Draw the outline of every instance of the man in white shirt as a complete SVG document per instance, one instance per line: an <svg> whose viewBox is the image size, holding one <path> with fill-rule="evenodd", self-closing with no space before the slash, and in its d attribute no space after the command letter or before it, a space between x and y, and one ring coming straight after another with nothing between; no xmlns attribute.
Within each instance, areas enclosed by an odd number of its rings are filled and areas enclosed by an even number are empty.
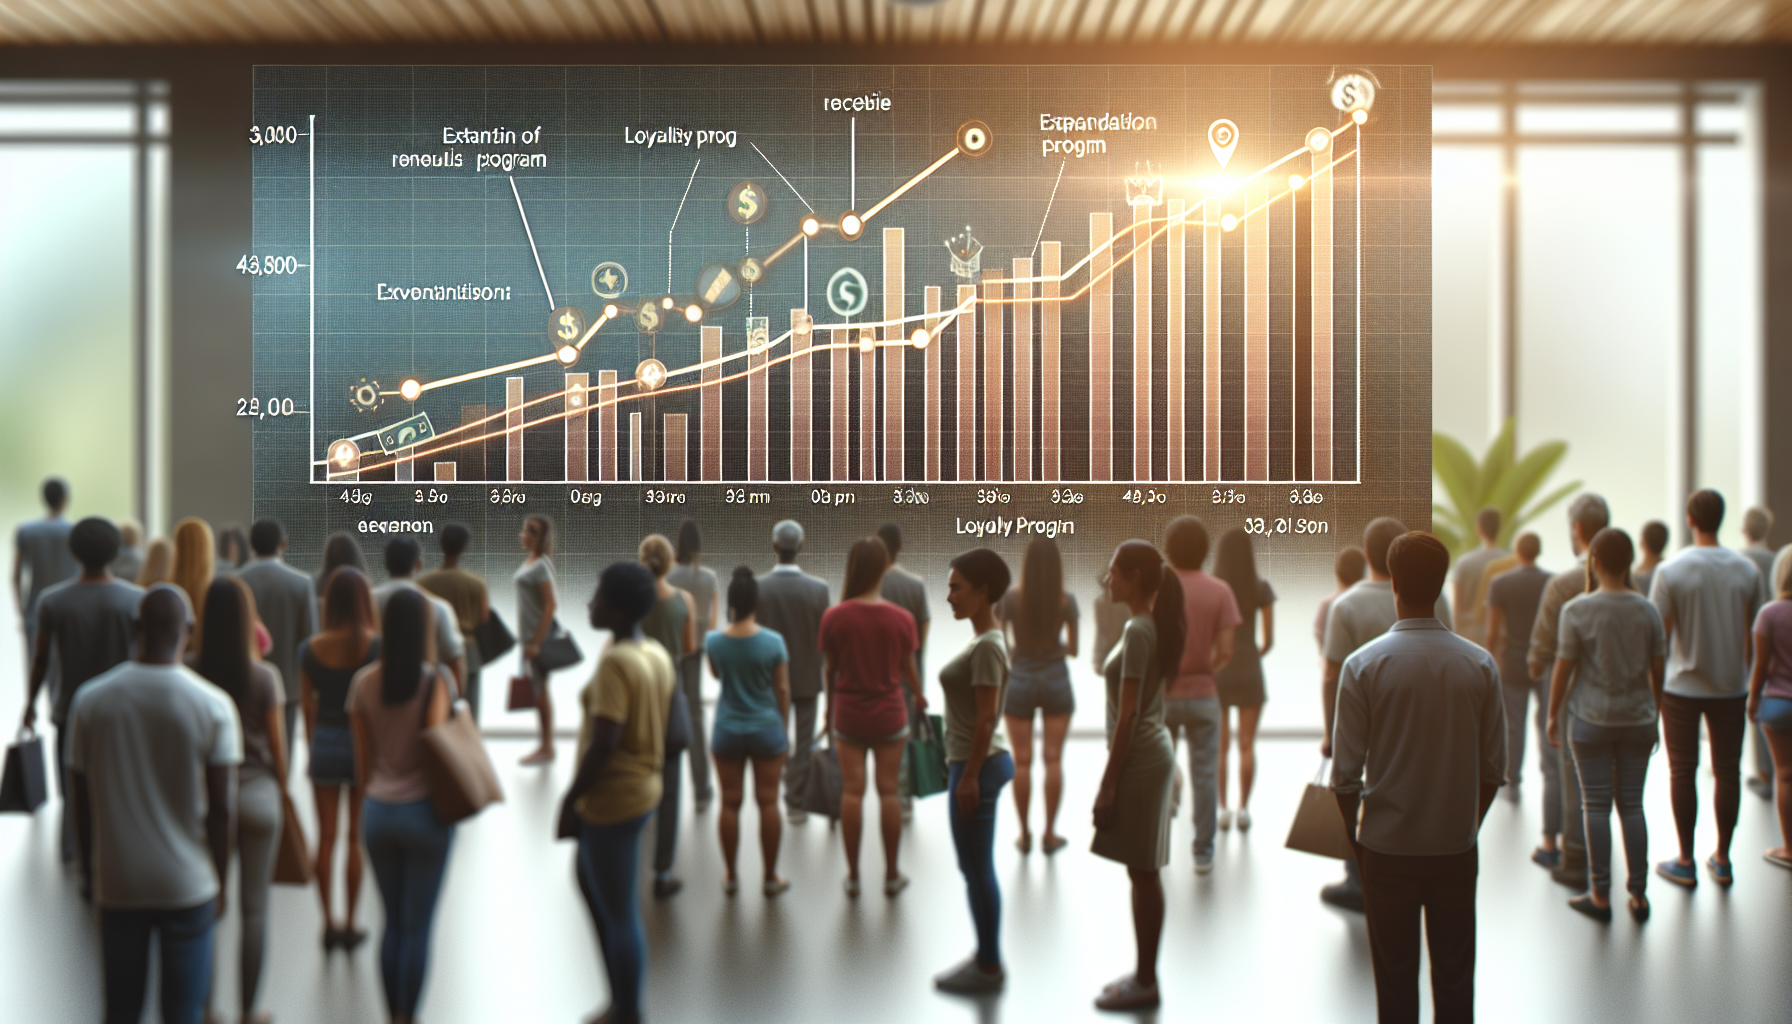
<svg viewBox="0 0 1792 1024"><path fill-rule="evenodd" d="M408 537L399 537L388 543L384 557L390 581L374 589L373 595L377 609L382 615L387 601L398 589L411 589L422 595L431 606L435 623L436 661L452 673L457 693L464 693L466 674L465 642L459 628L458 616L451 604L423 589L414 578L424 568L420 543Z"/></svg>
<svg viewBox="0 0 1792 1024"><path fill-rule="evenodd" d="M93 901L99 906L107 1022L137 1022L145 999L151 938L159 936L162 1019L170 1024L200 1024L210 994L214 924L223 915L231 839L235 769L243 760L242 732L235 705L227 694L184 667L180 659L192 627L191 609L179 588L158 584L143 597L139 611L138 657L88 682L75 697L67 764L76 805L82 859L93 877Z"/></svg>

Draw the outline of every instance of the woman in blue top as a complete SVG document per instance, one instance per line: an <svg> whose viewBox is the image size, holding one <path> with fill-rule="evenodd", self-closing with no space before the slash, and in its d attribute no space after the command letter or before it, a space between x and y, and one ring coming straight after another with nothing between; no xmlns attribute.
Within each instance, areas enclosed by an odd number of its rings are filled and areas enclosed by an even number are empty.
<svg viewBox="0 0 1792 1024"><path fill-rule="evenodd" d="M764 873L762 889L766 896L776 896L790 887L776 872L781 836L781 819L777 804L782 771L787 756L790 697L787 648L781 634L757 625L755 617L759 586L749 566L735 569L727 591L729 626L707 634L705 646L711 669L723 684L710 745L723 798L717 828L726 868L724 891L732 897L738 890L736 865L746 760L752 759Z"/></svg>

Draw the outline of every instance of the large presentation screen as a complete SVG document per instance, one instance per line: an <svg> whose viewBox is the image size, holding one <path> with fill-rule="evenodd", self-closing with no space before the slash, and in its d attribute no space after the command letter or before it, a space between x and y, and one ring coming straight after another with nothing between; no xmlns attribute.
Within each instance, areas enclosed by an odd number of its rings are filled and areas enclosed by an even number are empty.
<svg viewBox="0 0 1792 1024"><path fill-rule="evenodd" d="M254 72L254 247L237 268L254 279L255 388L237 411L255 421L255 514L282 518L301 556L344 529L374 552L395 533L428 536L453 521L473 528L476 550L510 555L522 516L547 514L559 528L558 563L577 580L688 515L704 524L712 561L765 560L774 521L802 520L818 567L837 566L849 541L892 519L906 528L909 564L982 544L1018 558L1029 539L1055 538L1076 584L1093 578L1119 540L1160 537L1163 524L1182 512L1257 535L1260 569L1283 580L1327 581L1332 556L1379 513L1424 526L1430 515L1430 69L1401 67L1028 66L263 67Z"/></svg>

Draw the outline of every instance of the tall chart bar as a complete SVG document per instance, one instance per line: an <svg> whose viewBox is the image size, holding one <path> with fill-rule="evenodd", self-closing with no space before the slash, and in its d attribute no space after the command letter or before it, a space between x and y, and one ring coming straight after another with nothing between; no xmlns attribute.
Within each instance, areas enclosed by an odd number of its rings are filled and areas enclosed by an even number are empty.
<svg viewBox="0 0 1792 1024"><path fill-rule="evenodd" d="M837 482L850 480L850 374L850 328L832 328L830 332L829 372L830 378L830 430L829 435L830 465L830 480Z"/></svg>
<svg viewBox="0 0 1792 1024"><path fill-rule="evenodd" d="M923 428L924 461L923 479L929 482L941 481L941 355L942 343L938 337L941 290L939 286L927 286L924 291L924 311L926 315L923 326L929 337L923 355L923 401L924 405Z"/></svg>
<svg viewBox="0 0 1792 1024"><path fill-rule="evenodd" d="M524 477L523 421L524 423L524 377L507 377L505 390L506 400L505 466L507 482L522 482Z"/></svg>
<svg viewBox="0 0 1792 1024"><path fill-rule="evenodd" d="M641 412L631 412L628 419L629 427L629 478L631 482L640 483L644 482L643 436L643 417Z"/></svg>
<svg viewBox="0 0 1792 1024"><path fill-rule="evenodd" d="M617 464L619 448L617 402L618 395L617 372L613 370L600 370L598 375L599 429L598 437L599 455L599 481L604 482L614 482L618 479Z"/></svg>
<svg viewBox="0 0 1792 1024"><path fill-rule="evenodd" d="M874 328L864 327L858 330L860 357L859 387L860 401L860 459L858 481L873 481L877 479L876 414L877 391L876 384L876 361L877 355Z"/></svg>
<svg viewBox="0 0 1792 1024"><path fill-rule="evenodd" d="M1005 441L1003 339L1005 322L1001 273L995 270L984 271L983 296L987 308L983 328L983 383L984 405L983 430L984 463L982 480L1001 481L1006 478L1004 467Z"/></svg>
<svg viewBox="0 0 1792 1024"><path fill-rule="evenodd" d="M688 413L669 413L662 416L662 444L664 456L663 479L667 482L686 482L688 478Z"/></svg>
<svg viewBox="0 0 1792 1024"><path fill-rule="evenodd" d="M1329 149L1313 156L1313 175L1309 186L1312 224L1311 273L1312 481L1329 481L1333 479L1334 362L1334 297L1333 228L1335 175L1328 166Z"/></svg>
<svg viewBox="0 0 1792 1024"><path fill-rule="evenodd" d="M1222 404L1221 259L1222 253L1221 204L1218 199L1210 198L1203 201L1202 230L1203 281L1202 288L1203 444L1203 481L1220 481L1222 472L1221 448Z"/></svg>
<svg viewBox="0 0 1792 1024"><path fill-rule="evenodd" d="M1032 481L1033 432L1033 342L1032 335L1033 309L1032 262L1030 258L1015 258L1012 265L1013 325L1013 360L1012 373L1014 397L1012 466L1014 479L1018 481Z"/></svg>
<svg viewBox="0 0 1792 1024"><path fill-rule="evenodd" d="M1041 480L1054 483L1061 479L1060 424L1061 408L1061 365L1060 304L1057 300L1060 294L1061 242L1047 241L1041 245L1041 423L1040 433L1041 453Z"/></svg>
<svg viewBox="0 0 1792 1024"><path fill-rule="evenodd" d="M883 233L884 340L888 343L884 349L884 454L882 479L898 481L905 479L904 392L906 358L909 346L905 344L904 259L904 228L886 228Z"/></svg>
<svg viewBox="0 0 1792 1024"><path fill-rule="evenodd" d="M1244 242L1244 360L1245 478L1248 482L1268 480L1269 435L1269 220L1267 179L1260 177L1247 184L1245 191L1248 214L1243 218Z"/></svg>
<svg viewBox="0 0 1792 1024"><path fill-rule="evenodd" d="M792 357L791 362L790 430L791 444L791 482L810 482L813 471L813 358L811 351L813 336L813 324L806 310L798 308L790 311Z"/></svg>
<svg viewBox="0 0 1792 1024"><path fill-rule="evenodd" d="M1186 228L1184 199L1169 199L1166 208L1167 219L1165 272L1166 276L1166 404L1164 422L1167 444L1167 478L1170 482L1187 480L1185 457L1186 435Z"/></svg>
<svg viewBox="0 0 1792 1024"><path fill-rule="evenodd" d="M457 478L473 481L490 481L486 457L488 442L480 441L468 445L459 450L456 461L463 466L457 472ZM489 406L482 404L462 404L460 425L470 437L477 437L491 432L488 422Z"/></svg>
<svg viewBox="0 0 1792 1024"><path fill-rule="evenodd" d="M976 307L973 303L977 293L976 286L966 284L957 287L957 305L964 310L955 320L955 341L956 363L955 389L956 407L954 433L957 439L954 480L969 481L977 479L976 466L975 391Z"/></svg>
<svg viewBox="0 0 1792 1024"><path fill-rule="evenodd" d="M704 325L700 330L700 360L704 365L700 377L700 422L699 429L700 451L700 479L705 482L713 482L722 480L722 368L720 364L723 340L721 327Z"/></svg>
<svg viewBox="0 0 1792 1024"><path fill-rule="evenodd" d="M1090 481L1104 482L1113 480L1112 394L1113 379L1113 323L1111 270L1113 263L1112 241L1113 237L1112 213L1098 212L1089 215L1089 228L1091 257L1089 267L1089 401Z"/></svg>
<svg viewBox="0 0 1792 1024"><path fill-rule="evenodd" d="M758 482L768 480L769 418L769 393L768 348L749 335L747 362L747 399L748 405L747 470L748 480Z"/></svg>
<svg viewBox="0 0 1792 1024"><path fill-rule="evenodd" d="M1154 226L1151 222L1152 204L1142 202L1132 206L1134 219L1131 242L1133 254L1133 354L1132 379L1133 390L1132 459L1132 480L1143 481L1152 479L1152 429L1153 425L1152 378L1152 296L1153 248L1150 237Z"/></svg>
<svg viewBox="0 0 1792 1024"><path fill-rule="evenodd" d="M565 377L565 478L567 482L585 482L590 479L588 450L589 436L589 373L567 373Z"/></svg>
<svg viewBox="0 0 1792 1024"><path fill-rule="evenodd" d="M415 447L408 447L399 451L394 460L394 479L399 482L410 482L415 480Z"/></svg>

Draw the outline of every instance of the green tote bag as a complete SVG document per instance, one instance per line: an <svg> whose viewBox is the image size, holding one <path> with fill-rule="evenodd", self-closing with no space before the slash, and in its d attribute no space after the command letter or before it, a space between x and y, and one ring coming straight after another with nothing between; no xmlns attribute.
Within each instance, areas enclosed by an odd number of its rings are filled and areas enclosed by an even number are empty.
<svg viewBox="0 0 1792 1024"><path fill-rule="evenodd" d="M926 797L943 792L947 789L948 771L943 734L944 730L941 715L924 715L919 728L912 734L907 746L910 792L915 797Z"/></svg>

